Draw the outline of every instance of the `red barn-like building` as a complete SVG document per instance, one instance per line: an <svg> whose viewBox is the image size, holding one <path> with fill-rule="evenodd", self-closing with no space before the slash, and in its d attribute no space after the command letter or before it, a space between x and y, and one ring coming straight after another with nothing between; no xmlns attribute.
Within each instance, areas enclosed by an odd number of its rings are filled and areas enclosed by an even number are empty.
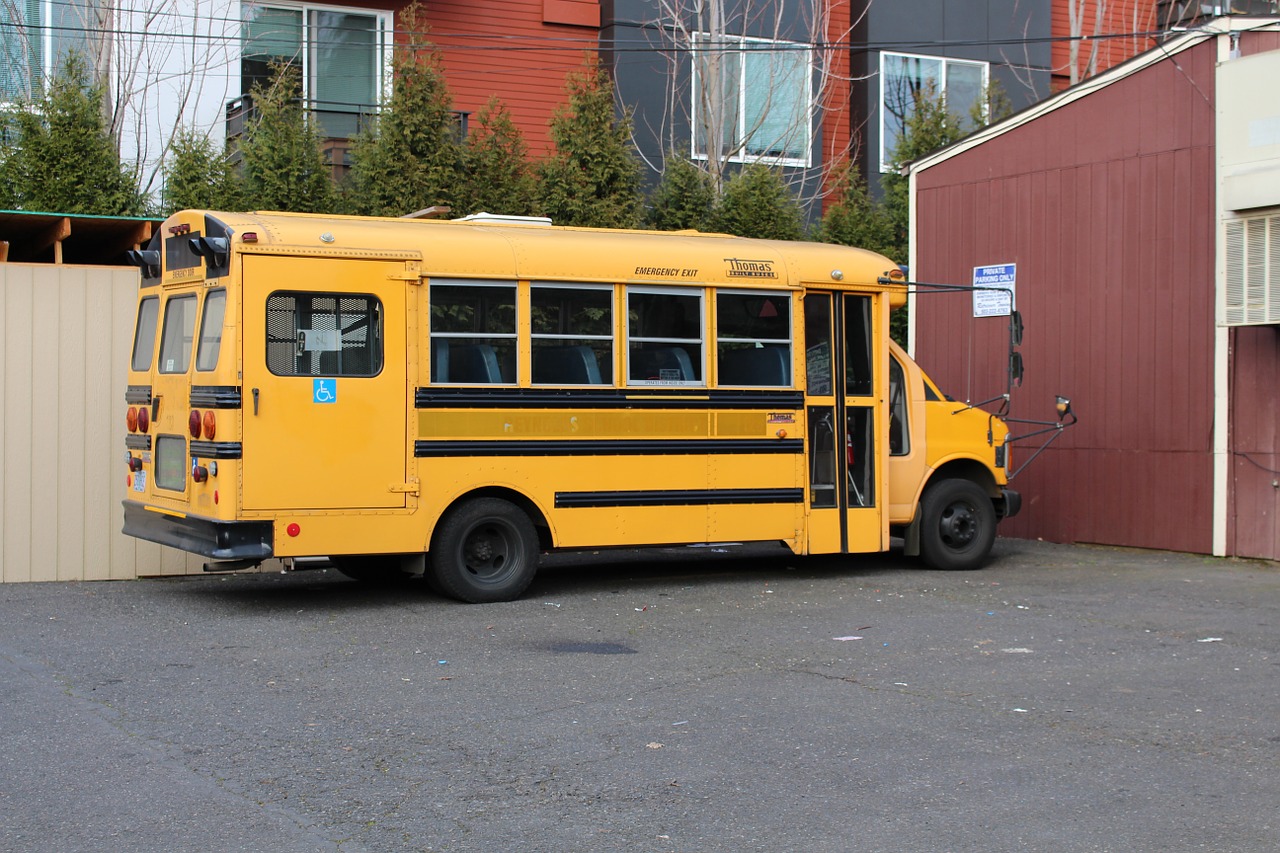
<svg viewBox="0 0 1280 853"><path fill-rule="evenodd" d="M1016 303L1026 322L1026 383L1014 393L1014 416L1047 417L1054 393L1071 396L1081 420L1015 480L1026 499L1023 513L1002 526L1004 535L1280 559L1280 435L1277 430L1280 369L1280 88L1280 19L1235 17L1213 20L912 165L912 279L969 284L977 266L1016 264ZM1003 392L1008 332L1006 318L977 317L966 294L917 296L912 303L912 345L919 362L956 399L982 400Z"/></svg>

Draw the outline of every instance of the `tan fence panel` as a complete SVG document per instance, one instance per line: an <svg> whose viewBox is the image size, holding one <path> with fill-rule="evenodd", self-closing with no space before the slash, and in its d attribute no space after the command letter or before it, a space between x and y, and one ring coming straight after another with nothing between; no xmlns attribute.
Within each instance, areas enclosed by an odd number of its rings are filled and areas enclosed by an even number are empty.
<svg viewBox="0 0 1280 853"><path fill-rule="evenodd" d="M13 263L0 265L0 351L3 355L3 390L0 394L0 447L4 456L0 496L0 582L120 579L146 576L200 573L202 560L168 548L135 540L121 533L126 482L123 447L126 370L131 347L138 282L137 270L130 268Z"/></svg>

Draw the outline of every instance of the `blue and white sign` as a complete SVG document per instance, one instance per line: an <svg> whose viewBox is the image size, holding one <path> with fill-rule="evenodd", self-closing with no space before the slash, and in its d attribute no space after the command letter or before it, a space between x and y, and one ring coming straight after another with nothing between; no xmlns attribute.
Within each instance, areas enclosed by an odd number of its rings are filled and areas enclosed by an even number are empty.
<svg viewBox="0 0 1280 853"><path fill-rule="evenodd" d="M327 379L322 379L318 378L313 380L313 402L319 404L327 404L336 403L336 380L331 378Z"/></svg>
<svg viewBox="0 0 1280 853"><path fill-rule="evenodd" d="M974 290L973 295L973 317L1009 316L1016 306L1016 263L973 267L973 287L978 288L999 288Z"/></svg>

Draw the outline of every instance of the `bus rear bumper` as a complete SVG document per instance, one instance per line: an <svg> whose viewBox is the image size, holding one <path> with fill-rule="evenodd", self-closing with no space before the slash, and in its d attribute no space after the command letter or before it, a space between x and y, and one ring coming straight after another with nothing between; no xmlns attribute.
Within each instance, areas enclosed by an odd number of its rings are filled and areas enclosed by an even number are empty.
<svg viewBox="0 0 1280 853"><path fill-rule="evenodd" d="M270 521L219 521L198 516L174 514L154 509L132 501L125 501L123 532L127 535L168 546L216 560L261 560L273 557L273 527Z"/></svg>

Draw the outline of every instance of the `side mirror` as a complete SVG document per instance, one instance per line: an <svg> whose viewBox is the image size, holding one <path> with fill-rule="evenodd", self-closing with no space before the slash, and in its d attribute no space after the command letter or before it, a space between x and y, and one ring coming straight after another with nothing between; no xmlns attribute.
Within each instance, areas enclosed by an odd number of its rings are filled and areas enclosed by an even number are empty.
<svg viewBox="0 0 1280 853"><path fill-rule="evenodd" d="M1009 374L1011 384L1015 384L1020 385L1023 377L1023 362L1021 354L1017 352L1011 352L1009 359Z"/></svg>
<svg viewBox="0 0 1280 853"><path fill-rule="evenodd" d="M1059 395L1056 398L1056 406L1059 422L1072 415L1071 402L1068 398Z"/></svg>
<svg viewBox="0 0 1280 853"><path fill-rule="evenodd" d="M1010 341L1013 346L1019 346L1022 344L1024 327L1022 318L1019 311L1013 310L1010 315Z"/></svg>

